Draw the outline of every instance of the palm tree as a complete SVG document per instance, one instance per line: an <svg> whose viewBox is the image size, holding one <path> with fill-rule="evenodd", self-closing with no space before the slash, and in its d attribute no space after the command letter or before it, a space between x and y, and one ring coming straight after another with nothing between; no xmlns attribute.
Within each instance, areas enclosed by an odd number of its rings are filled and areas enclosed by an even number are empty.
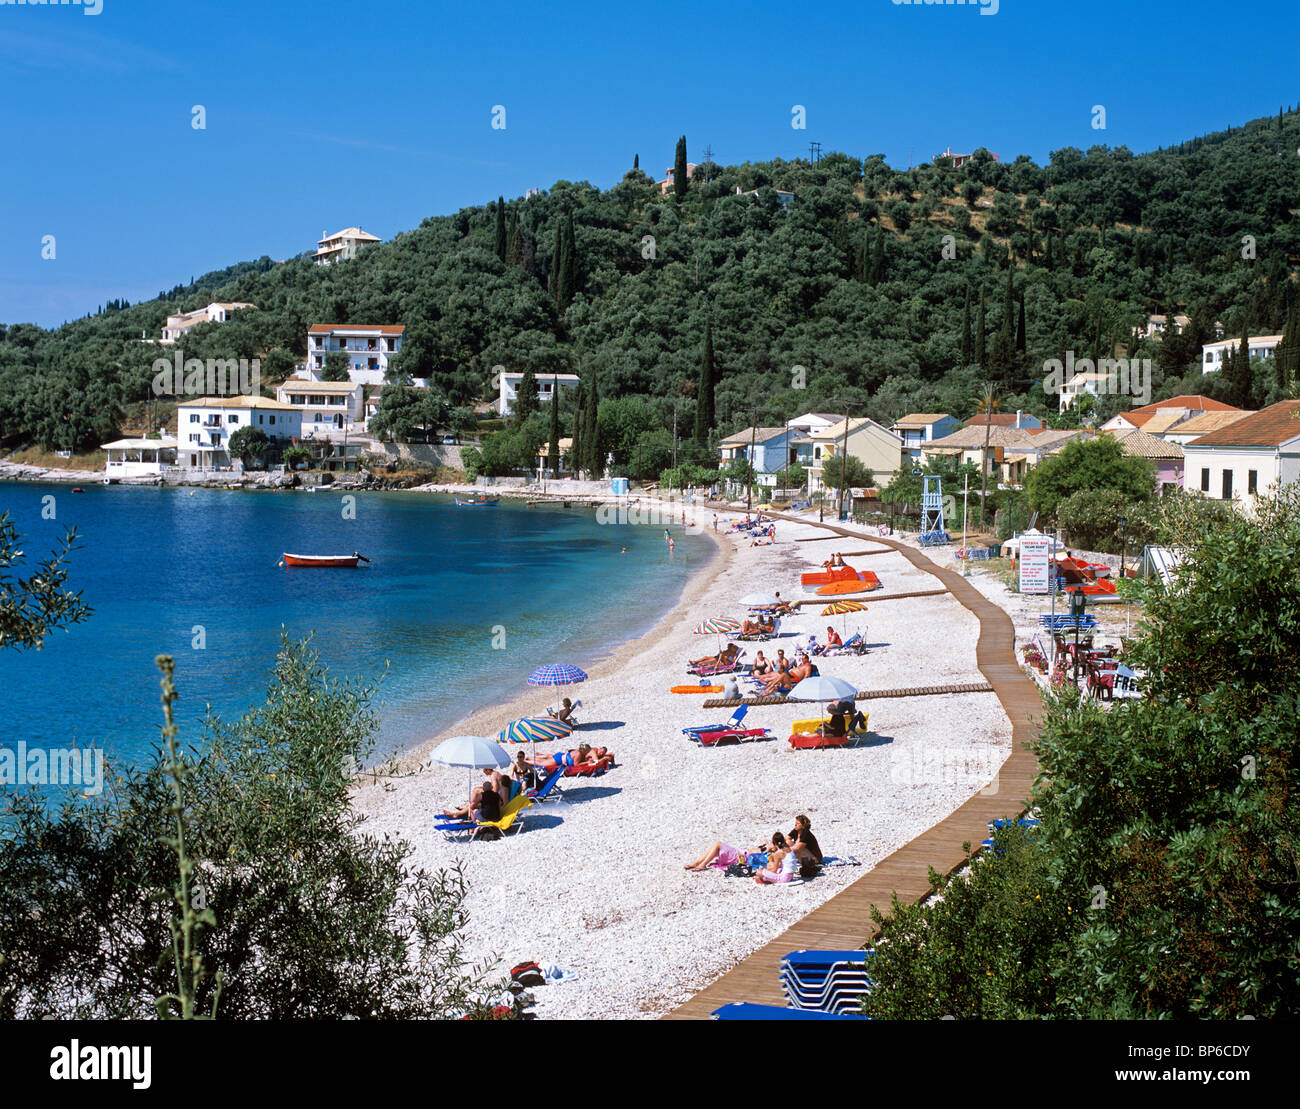
<svg viewBox="0 0 1300 1109"><path fill-rule="evenodd" d="M988 466L988 450L992 427L991 416L998 410L1000 402L991 384L985 384L983 395L977 407L977 412L985 415L986 432L981 461L980 529L983 529L985 518L985 502L987 486Z"/></svg>

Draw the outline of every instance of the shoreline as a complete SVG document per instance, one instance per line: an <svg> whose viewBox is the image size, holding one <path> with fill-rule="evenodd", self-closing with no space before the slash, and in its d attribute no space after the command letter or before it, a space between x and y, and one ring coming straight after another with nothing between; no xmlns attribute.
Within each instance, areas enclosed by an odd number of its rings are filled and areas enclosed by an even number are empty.
<svg viewBox="0 0 1300 1109"><path fill-rule="evenodd" d="M579 701L584 683L570 686L526 687L524 691L501 703L480 706L451 722L433 735L395 754L392 758L400 772L417 772L425 764L432 749L445 739L461 734L482 735L493 739L507 722L526 716L545 716L546 705L567 695ZM587 679L617 680L628 665L646 646L666 635L669 628L683 616L685 610L708 592L718 578L730 565L732 553L722 541L722 537L708 532L713 542L713 551L703 565L691 572L676 603L642 634L620 642L592 661ZM590 717L588 712L580 712L579 717Z"/></svg>

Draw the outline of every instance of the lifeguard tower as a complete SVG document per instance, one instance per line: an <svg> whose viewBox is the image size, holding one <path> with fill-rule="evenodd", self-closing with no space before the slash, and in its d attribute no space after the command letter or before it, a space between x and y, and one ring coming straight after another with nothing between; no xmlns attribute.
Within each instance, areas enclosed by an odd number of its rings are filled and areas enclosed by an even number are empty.
<svg viewBox="0 0 1300 1109"><path fill-rule="evenodd" d="M945 528L942 504L942 490L941 477L937 475L925 475L923 479L922 520L922 529L919 541L922 546L944 545L952 541Z"/></svg>

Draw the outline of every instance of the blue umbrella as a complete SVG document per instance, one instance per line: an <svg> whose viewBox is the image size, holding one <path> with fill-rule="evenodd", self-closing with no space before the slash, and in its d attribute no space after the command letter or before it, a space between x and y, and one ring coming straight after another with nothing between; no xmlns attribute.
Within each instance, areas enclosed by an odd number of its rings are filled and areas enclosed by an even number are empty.
<svg viewBox="0 0 1300 1109"><path fill-rule="evenodd" d="M577 667L567 664L551 664L538 668L528 679L528 684L536 686L552 686L574 684L586 680L587 674Z"/></svg>

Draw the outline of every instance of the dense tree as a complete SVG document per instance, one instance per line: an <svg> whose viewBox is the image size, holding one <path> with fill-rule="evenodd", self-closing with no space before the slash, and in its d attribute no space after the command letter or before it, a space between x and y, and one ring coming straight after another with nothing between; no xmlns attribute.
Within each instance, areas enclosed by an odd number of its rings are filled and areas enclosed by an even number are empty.
<svg viewBox="0 0 1300 1109"><path fill-rule="evenodd" d="M246 469L255 469L260 467L267 454L269 443L268 435L260 428L245 425L230 434L228 450L231 456L238 459Z"/></svg>
<svg viewBox="0 0 1300 1109"><path fill-rule="evenodd" d="M688 168L686 139L684 135L678 139L675 153L673 189L676 200L680 203L686 195L689 182L688 177Z"/></svg>
<svg viewBox="0 0 1300 1109"><path fill-rule="evenodd" d="M530 365L526 367L517 388L512 410L512 417L516 428L529 421L538 410L539 396L539 389L535 375Z"/></svg>
<svg viewBox="0 0 1300 1109"><path fill-rule="evenodd" d="M327 382L344 382L349 380L349 355L343 350L328 352L325 356L323 369L319 372L321 380Z"/></svg>
<svg viewBox="0 0 1300 1109"><path fill-rule="evenodd" d="M1076 492L1110 490L1118 492L1129 502L1148 502L1154 494L1154 471L1151 463L1144 459L1125 455L1118 440L1108 434L1072 440L1056 454L1050 456L1029 472L1024 485L1031 507L1046 517L1054 517L1061 502Z"/></svg>
<svg viewBox="0 0 1300 1109"><path fill-rule="evenodd" d="M706 318L704 342L700 364L694 434L695 443L702 446L707 444L709 435L714 425L714 394L716 381L715 374L711 318Z"/></svg>
<svg viewBox="0 0 1300 1109"><path fill-rule="evenodd" d="M494 247L496 255L500 260L505 261L508 247L508 241L506 225L505 209L503 197L499 197L495 207L495 242Z"/></svg>

